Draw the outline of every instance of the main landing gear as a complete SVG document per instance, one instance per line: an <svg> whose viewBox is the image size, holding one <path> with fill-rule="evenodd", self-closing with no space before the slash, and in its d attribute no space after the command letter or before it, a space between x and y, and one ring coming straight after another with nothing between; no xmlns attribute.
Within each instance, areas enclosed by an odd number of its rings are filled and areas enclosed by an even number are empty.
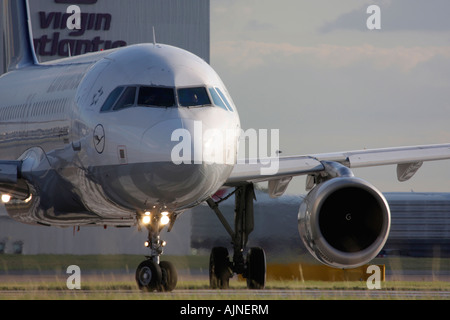
<svg viewBox="0 0 450 320"><path fill-rule="evenodd" d="M166 211L155 210L146 212L141 217L141 223L146 226L148 233L148 240L145 244L150 250L150 255L146 257L147 259L138 266L135 277L139 289L150 292L157 291L163 292L166 291L172 291L175 289L177 282L177 273L173 263L166 261L160 261L160 256L166 243L160 239L160 232L166 225L170 224L169 229L170 230L175 220L175 216Z"/></svg>
<svg viewBox="0 0 450 320"><path fill-rule="evenodd" d="M266 280L266 258L264 250L260 248L252 248L248 251L246 259L244 257L244 252L248 239L249 234L253 231L254 225L253 202L255 198L254 190L252 184L236 187L235 192L235 230L232 229L219 209L218 204L226 198L217 202L211 199L207 200L208 205L212 208L231 237L233 246L233 258L229 257L228 249L221 247L213 247L210 257L209 273L210 287L214 289L225 289L229 288L229 281L234 273L241 275L247 280L247 287L250 289L264 289Z"/></svg>

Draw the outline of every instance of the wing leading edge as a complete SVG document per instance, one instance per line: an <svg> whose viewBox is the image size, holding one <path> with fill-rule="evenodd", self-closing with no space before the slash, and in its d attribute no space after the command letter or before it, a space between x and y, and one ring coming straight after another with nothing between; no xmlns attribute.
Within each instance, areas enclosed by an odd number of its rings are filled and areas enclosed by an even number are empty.
<svg viewBox="0 0 450 320"><path fill-rule="evenodd" d="M363 150L296 156L269 159L238 161L231 175L225 184L227 186L232 186L265 181L269 181L269 193L274 197L282 195L286 189L287 185L294 176L307 175L319 175L327 170L324 162L335 162L350 168L358 168L389 165L397 165L397 179L402 182L409 180L420 168L425 161L433 161L450 159L450 144L438 144L431 145ZM278 161L278 171L274 174L261 174L261 170L267 167L267 163L273 163ZM307 186L307 190L312 186Z"/></svg>

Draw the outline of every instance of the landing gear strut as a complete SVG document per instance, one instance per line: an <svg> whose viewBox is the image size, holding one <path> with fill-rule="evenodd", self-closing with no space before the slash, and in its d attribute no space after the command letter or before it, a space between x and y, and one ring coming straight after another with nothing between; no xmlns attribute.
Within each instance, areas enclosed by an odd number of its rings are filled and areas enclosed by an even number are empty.
<svg viewBox="0 0 450 320"><path fill-rule="evenodd" d="M150 249L150 255L145 257L148 259L144 261L137 267L135 278L139 289L150 292L157 291L172 291L175 289L177 282L177 273L173 263L166 261L160 261L160 256L166 243L160 239L160 233L165 226L170 223L169 230L171 229L175 220L175 216L171 215L167 212L161 210L157 212L147 212L141 216L141 223L146 226L148 233L148 240L145 245Z"/></svg>
<svg viewBox="0 0 450 320"><path fill-rule="evenodd" d="M235 193L235 230L232 229L219 209L218 205L222 201L226 199L216 202L210 198L207 203L215 213L231 237L233 246L233 256L230 260L228 249L221 247L213 248L210 257L209 275L210 281L210 287L214 289L227 289L229 286L229 280L233 275L233 273L239 274L247 279L247 287L250 289L264 289L266 280L266 257L263 249L259 248L252 248L248 251L246 260L244 257L244 252L248 239L249 234L253 231L254 225L254 221L253 202L255 198L253 184L247 184L247 185L236 187Z"/></svg>

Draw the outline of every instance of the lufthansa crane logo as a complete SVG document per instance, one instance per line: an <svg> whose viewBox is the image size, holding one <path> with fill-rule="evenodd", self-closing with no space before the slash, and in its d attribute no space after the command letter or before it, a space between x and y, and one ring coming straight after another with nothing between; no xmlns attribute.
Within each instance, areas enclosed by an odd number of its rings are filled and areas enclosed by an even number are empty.
<svg viewBox="0 0 450 320"><path fill-rule="evenodd" d="M100 154L102 154L104 150L105 146L105 134L104 127L100 124L98 125L97 125L94 131L94 135L93 140L96 151Z"/></svg>

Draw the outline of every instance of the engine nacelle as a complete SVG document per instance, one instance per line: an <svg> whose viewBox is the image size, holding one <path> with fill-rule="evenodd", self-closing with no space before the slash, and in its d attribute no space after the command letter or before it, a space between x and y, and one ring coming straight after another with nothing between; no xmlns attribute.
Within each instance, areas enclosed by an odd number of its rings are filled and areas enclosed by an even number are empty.
<svg viewBox="0 0 450 320"><path fill-rule="evenodd" d="M307 196L300 206L299 215L299 232L305 245L313 256L321 262L334 268L354 268L365 264L372 260L382 249L388 237L390 226L390 209L384 196L373 186L364 180L353 177L337 177L324 182L316 186Z"/></svg>

